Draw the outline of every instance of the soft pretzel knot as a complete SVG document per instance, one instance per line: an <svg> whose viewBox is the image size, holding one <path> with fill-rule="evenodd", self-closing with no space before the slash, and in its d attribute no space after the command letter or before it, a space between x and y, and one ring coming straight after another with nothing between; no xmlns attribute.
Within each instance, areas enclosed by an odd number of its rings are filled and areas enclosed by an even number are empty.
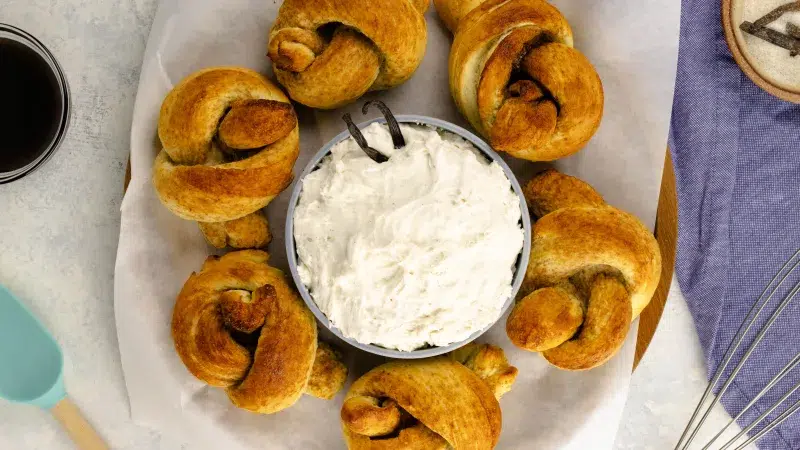
<svg viewBox="0 0 800 450"><path fill-rule="evenodd" d="M157 131L163 147L154 164L153 180L160 199L172 212L186 219L204 222L221 222L241 218L264 207L291 182L293 166L299 152L299 135L296 117L293 108L279 88L257 72L236 67L217 67L199 71L182 80L167 96L162 104Z"/></svg>
<svg viewBox="0 0 800 450"><path fill-rule="evenodd" d="M310 107L330 109L352 102L368 91L394 87L409 79L421 62L426 48L427 34L424 13L428 6L428 0L285 0L279 10L277 19L271 30L268 51L277 79L287 90L291 98Z"/></svg>
<svg viewBox="0 0 800 450"><path fill-rule="evenodd" d="M623 344L631 321L637 317L651 299L660 279L661 257L658 245L651 232L634 216L607 205L593 188L579 179L560 174L554 170L547 170L530 181L524 190L531 210L540 218L534 225L531 255L521 293L523 297L515 306L507 320L507 334L514 344L524 349L540 352L552 365L569 370L585 370L601 365L613 356Z"/></svg>
<svg viewBox="0 0 800 450"><path fill-rule="evenodd" d="M348 447L353 450L376 449L492 449L496 445L501 428L501 414L498 399L511 388L517 374L517 369L509 365L501 349L488 345L470 344L447 356L415 361L396 361L377 367L360 378L350 388L341 411L343 429Z"/></svg>
<svg viewBox="0 0 800 450"><path fill-rule="evenodd" d="M437 11L445 23L455 34L449 61L450 88L457 107L477 130L487 137L494 148L520 158L536 161L554 160L577 152L588 142L599 126L602 115L604 98L600 78L587 58L573 47L572 32L566 20L556 8L543 0L435 0Z"/></svg>
<svg viewBox="0 0 800 450"><path fill-rule="evenodd" d="M279 411L293 405L303 393L330 400L342 387L348 372L331 347L317 341L317 330L314 317L287 282L282 272L267 265L268 253L256 250L243 250L218 257L209 257L199 272L191 275L177 298L172 321L172 334L177 352L188 370L197 378L212 386L225 388L230 399L236 406L255 412L267 414Z"/></svg>
<svg viewBox="0 0 800 450"><path fill-rule="evenodd" d="M229 246L236 249L263 248L271 241L272 237L269 227L268 220L261 210L256 212L234 220L222 222L203 222L199 223L200 229L209 244L217 248L224 248Z"/></svg>

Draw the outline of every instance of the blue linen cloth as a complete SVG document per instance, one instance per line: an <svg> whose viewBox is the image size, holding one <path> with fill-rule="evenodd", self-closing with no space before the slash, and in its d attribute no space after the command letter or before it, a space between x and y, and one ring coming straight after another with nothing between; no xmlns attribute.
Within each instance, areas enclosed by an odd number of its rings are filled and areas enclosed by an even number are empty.
<svg viewBox="0 0 800 450"><path fill-rule="evenodd" d="M714 373L739 326L766 284L800 245L800 107L773 97L753 84L737 66L726 44L721 24L720 2L707 0L683 0L677 80L670 137L677 181L679 212L679 232L676 274L691 311L706 355L709 377ZM800 352L800 294L772 328L723 398L722 403L731 415L737 414L790 359ZM796 413L775 431L764 436L757 444L762 449L800 449L800 413ZM746 426L800 380L800 367L760 400L739 422ZM779 301L800 278L800 274L789 278L775 298ZM771 418L799 399L795 394ZM763 316L770 315L778 301L773 300Z"/></svg>

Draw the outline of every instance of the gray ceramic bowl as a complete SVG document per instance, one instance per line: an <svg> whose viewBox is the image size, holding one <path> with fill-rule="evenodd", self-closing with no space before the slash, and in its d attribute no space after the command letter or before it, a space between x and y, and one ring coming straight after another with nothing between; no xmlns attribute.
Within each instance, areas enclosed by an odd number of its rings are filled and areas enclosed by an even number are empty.
<svg viewBox="0 0 800 450"><path fill-rule="evenodd" d="M317 169L321 160L329 154L332 147L350 136L349 131L344 131L321 148L306 166L293 188L288 208L285 231L285 240L289 265L292 276L304 301L319 321L337 336L351 345L367 352L391 358L414 359L435 356L452 351L472 341L488 330L493 324L474 333L465 340L441 347L433 347L410 351L403 351L365 344L344 336L339 329L333 327L327 317L319 309L308 290L301 280L297 270L298 258L296 250L293 230L294 226L294 212L303 188L303 180L308 174ZM511 296L506 300L499 318L503 316L513 302L522 282L529 259L531 240L531 225L528 211L519 182L502 158L484 141L469 131L448 122L426 116L412 115L399 115L395 117L399 123L425 125L450 132L463 138L471 143L486 156L487 160L494 161L502 167L520 200L521 220L524 233L524 244L516 263ZM358 128L363 128L375 122L386 123L385 118L377 118L359 124Z"/></svg>

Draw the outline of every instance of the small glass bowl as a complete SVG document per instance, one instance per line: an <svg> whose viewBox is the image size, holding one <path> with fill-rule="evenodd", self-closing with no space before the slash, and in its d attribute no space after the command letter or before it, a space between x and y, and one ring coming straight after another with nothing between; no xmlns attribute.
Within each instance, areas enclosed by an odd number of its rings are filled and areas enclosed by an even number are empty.
<svg viewBox="0 0 800 450"><path fill-rule="evenodd" d="M59 147L65 136L69 125L71 114L71 101L69 87L66 77L60 65L52 53L36 38L23 30L8 24L0 23L0 39L12 40L22 44L36 52L49 67L58 84L58 88L61 95L61 109L56 130L50 141L30 163L10 171L0 172L0 184L8 183L23 177L40 167L52 156Z"/></svg>

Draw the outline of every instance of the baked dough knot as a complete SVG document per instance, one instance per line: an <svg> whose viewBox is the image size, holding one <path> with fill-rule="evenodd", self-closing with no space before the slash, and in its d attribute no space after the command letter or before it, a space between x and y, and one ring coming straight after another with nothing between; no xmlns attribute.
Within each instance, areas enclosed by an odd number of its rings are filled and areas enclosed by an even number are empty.
<svg viewBox="0 0 800 450"><path fill-rule="evenodd" d="M658 244L651 232L634 216L606 204L601 196L587 183L551 169L538 174L524 188L525 197L533 214L539 218L533 226L531 255L520 296L507 321L507 334L515 345L526 350L540 352L552 365L569 370L585 370L601 365L613 356L623 345L632 320L636 318L650 301L659 282L661 270L661 256Z"/></svg>
<svg viewBox="0 0 800 450"><path fill-rule="evenodd" d="M277 79L287 90L292 99L309 107L331 109L352 102L368 91L386 89L399 85L409 79L422 61L427 43L427 34L424 14L428 6L428 0L285 0L280 8L276 21L271 30L268 51Z"/></svg>
<svg viewBox="0 0 800 450"><path fill-rule="evenodd" d="M194 376L211 386L224 388L233 404L250 411L266 414L277 412L294 404L303 393L329 400L343 387L348 372L337 354L329 345L318 341L315 318L287 282L282 272L268 265L268 253L257 250L244 250L217 257L209 257L200 271L191 275L178 296L172 319L172 334L177 352L186 367Z"/></svg>
<svg viewBox="0 0 800 450"><path fill-rule="evenodd" d="M272 238L268 221L262 210L231 221L219 222L202 222L198 224L201 231L209 244L217 248L231 247L236 249L259 248L265 248Z"/></svg>
<svg viewBox="0 0 800 450"><path fill-rule="evenodd" d="M571 28L560 12L544 0L435 0L437 11L447 26L455 33L449 61L449 72L451 93L459 110L481 134L488 138L493 147L517 157L533 161L554 160L574 153L583 148L599 127L603 111L604 96L601 81L595 69L584 55L574 48Z"/></svg>
<svg viewBox="0 0 800 450"><path fill-rule="evenodd" d="M299 153L299 135L296 115L288 99L277 86L258 73L247 69L231 67L215 67L199 71L182 80L166 97L161 108L158 126L158 134L163 147L154 164L153 181L161 201L174 213L185 219L203 222L224 222L241 218L262 208L291 183L293 167ZM263 228L265 220L251 219L252 224Z"/></svg>
<svg viewBox="0 0 800 450"><path fill-rule="evenodd" d="M470 344L446 356L422 360L389 362L372 370L356 381L349 390L341 411L342 426L347 444L351 450L372 449L392 450L397 449L491 449L496 445L501 429L501 413L498 399L510 389L517 375L517 369L509 364L501 348L489 345Z"/></svg>

